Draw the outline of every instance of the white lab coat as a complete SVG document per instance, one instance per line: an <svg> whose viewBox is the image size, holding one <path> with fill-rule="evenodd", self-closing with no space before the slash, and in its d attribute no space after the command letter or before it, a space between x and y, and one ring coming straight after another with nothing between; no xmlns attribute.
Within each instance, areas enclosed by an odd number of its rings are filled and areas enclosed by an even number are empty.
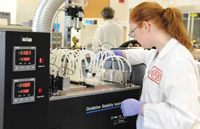
<svg viewBox="0 0 200 129"><path fill-rule="evenodd" d="M113 48L119 47L123 40L123 30L122 26L118 24L112 20L107 20L102 24L104 25L102 25L98 28L97 29L95 32L94 38L95 37L97 38L103 43L107 42L112 44L115 47ZM101 46L99 42L96 40L94 40L93 45L93 49L95 49L100 46ZM112 45L106 44L104 45L103 46L103 47L109 49L114 47L110 46Z"/></svg>
<svg viewBox="0 0 200 129"><path fill-rule="evenodd" d="M197 67L195 61L189 51L175 39L172 38L161 51L155 59L155 56L158 50L150 50L150 51L142 49L132 50L126 50L126 56L128 60L131 64L136 64L145 63L147 67L146 68L145 77L144 75L142 94L140 100L141 101L146 103L144 110L144 116L139 115L137 121L137 129L191 129L194 124L196 119L197 124L200 119L200 104L198 100L198 96L200 95L198 88L199 75Z"/></svg>

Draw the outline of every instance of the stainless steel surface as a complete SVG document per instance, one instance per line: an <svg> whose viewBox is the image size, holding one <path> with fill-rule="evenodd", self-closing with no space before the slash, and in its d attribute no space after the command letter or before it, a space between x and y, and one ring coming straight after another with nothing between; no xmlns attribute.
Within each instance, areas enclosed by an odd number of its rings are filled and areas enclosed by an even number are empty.
<svg viewBox="0 0 200 129"><path fill-rule="evenodd" d="M64 36L65 34L64 39L64 47L71 47L71 29L66 27L64 29Z"/></svg>
<svg viewBox="0 0 200 129"><path fill-rule="evenodd" d="M126 71L122 71L114 69L103 69L103 73L102 80L109 81L109 82L124 83L125 84L128 79L128 72Z"/></svg>
<svg viewBox="0 0 200 129"><path fill-rule="evenodd" d="M75 18L75 27L73 27L77 30L80 30L81 28L81 21L79 21L79 18Z"/></svg>
<svg viewBox="0 0 200 129"><path fill-rule="evenodd" d="M87 88L86 87L87 86L80 86L82 89L78 90L67 91L63 91L58 94L61 96L54 96L50 98L50 101L53 101L63 99L76 97L80 97L85 96L98 94L107 93L115 92L119 91L123 91L133 89L138 89L141 87L134 85L130 86L132 87L121 88L121 85L119 84L109 83L105 83L105 84L97 86L94 88L90 87L92 88ZM72 84L71 83L70 88L71 86L80 87L78 86L80 85ZM84 88L82 87L84 87L86 88Z"/></svg>
<svg viewBox="0 0 200 129"><path fill-rule="evenodd" d="M64 77L63 80L63 90L65 91L69 91L70 89L70 77Z"/></svg>
<svg viewBox="0 0 200 129"><path fill-rule="evenodd" d="M189 34L190 32L190 12L188 15L188 19L187 30Z"/></svg>
<svg viewBox="0 0 200 129"><path fill-rule="evenodd" d="M1 104L0 109L0 129L3 129L3 125L4 111L3 113L4 109L4 89L5 91L4 86L4 77L5 79L4 71L0 71L0 84L1 82L0 89L1 89L0 92L0 106ZM1 65L0 66L0 70L4 70L5 68L5 58L4 54L6 49L5 48L5 44L2 42L5 42L5 32L0 32L0 49L1 47L0 55L1 61L0 59L0 64L3 64Z"/></svg>
<svg viewBox="0 0 200 129"><path fill-rule="evenodd" d="M65 19L64 26L65 24L64 31L64 36L65 34L64 39L64 47L71 47L71 29L73 26L73 22L74 22L71 17L70 19L67 12L65 15ZM72 3L72 0L66 0L65 4L67 5L68 4ZM67 6L66 10L68 8Z"/></svg>
<svg viewBox="0 0 200 129"><path fill-rule="evenodd" d="M122 77L121 87L122 85L122 87L126 87L127 86L128 76L128 72L126 71L122 71L122 75L121 73Z"/></svg>
<svg viewBox="0 0 200 129"><path fill-rule="evenodd" d="M65 27L68 28L72 28L73 27L73 23L72 16L65 16L65 25L66 23Z"/></svg>
<svg viewBox="0 0 200 129"><path fill-rule="evenodd" d="M191 35L190 36L193 41L193 39L194 27L194 17L192 17L191 24Z"/></svg>

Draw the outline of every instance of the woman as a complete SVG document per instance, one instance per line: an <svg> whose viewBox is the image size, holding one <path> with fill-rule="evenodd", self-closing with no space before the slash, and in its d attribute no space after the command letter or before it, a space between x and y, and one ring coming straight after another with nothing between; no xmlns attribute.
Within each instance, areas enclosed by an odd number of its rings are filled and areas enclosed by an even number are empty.
<svg viewBox="0 0 200 129"><path fill-rule="evenodd" d="M146 63L146 72L144 77L142 93L140 101L133 99L127 99L122 102L121 105L122 112L124 116L132 116L138 114L137 125L137 129L190 129L198 123L200 119L200 106L199 97L200 93L198 87L199 76L197 67L195 61L190 53L193 49L190 39L183 25L181 12L178 9L169 7L165 9L155 2L144 2L135 7L130 14L130 23L132 31L131 30L130 36L134 37L142 46L144 48L151 48L155 46L156 48L149 51L141 49L121 51L115 51L118 55L122 55L128 59L131 64L135 64Z"/></svg>

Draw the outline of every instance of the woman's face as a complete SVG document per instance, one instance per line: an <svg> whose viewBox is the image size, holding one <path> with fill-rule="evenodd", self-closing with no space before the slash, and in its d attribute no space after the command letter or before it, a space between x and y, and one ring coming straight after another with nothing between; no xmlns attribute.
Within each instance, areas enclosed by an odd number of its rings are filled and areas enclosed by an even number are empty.
<svg viewBox="0 0 200 129"><path fill-rule="evenodd" d="M153 46L151 42L152 38L151 36L150 29L151 25L147 22L143 22L139 24L143 26L141 27L139 27L138 24L133 23L135 22L131 22L130 25L131 31L134 30L134 39L138 41L141 45L143 48L152 48Z"/></svg>

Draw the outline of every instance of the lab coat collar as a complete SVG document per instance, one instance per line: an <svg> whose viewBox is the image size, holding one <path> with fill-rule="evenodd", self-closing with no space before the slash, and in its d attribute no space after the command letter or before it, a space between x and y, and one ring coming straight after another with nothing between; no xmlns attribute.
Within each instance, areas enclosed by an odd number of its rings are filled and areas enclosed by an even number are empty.
<svg viewBox="0 0 200 129"><path fill-rule="evenodd" d="M113 21L113 19L107 19L109 20L105 20L104 24L105 22L105 24L110 23L114 22Z"/></svg>
<svg viewBox="0 0 200 129"><path fill-rule="evenodd" d="M178 41L176 39L172 38L171 38L161 51L158 56L159 58L163 58L164 57L173 49L176 44L178 44Z"/></svg>

